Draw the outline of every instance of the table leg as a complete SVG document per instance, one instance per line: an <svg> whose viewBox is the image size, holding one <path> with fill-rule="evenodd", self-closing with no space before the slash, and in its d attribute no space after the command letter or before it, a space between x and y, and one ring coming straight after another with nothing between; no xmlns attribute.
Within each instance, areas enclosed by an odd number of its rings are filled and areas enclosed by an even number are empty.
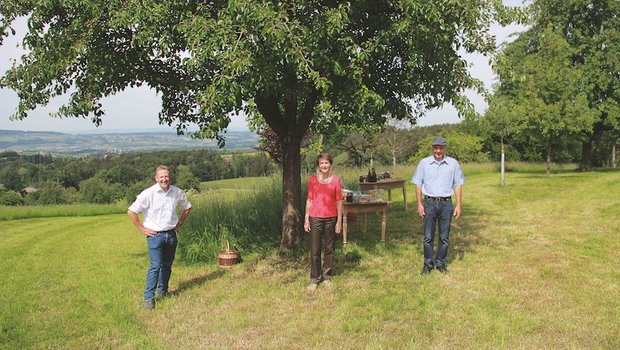
<svg viewBox="0 0 620 350"><path fill-rule="evenodd" d="M343 244L347 244L347 236L348 222L347 215L349 213L345 210L344 212L343 210L342 226Z"/></svg>
<svg viewBox="0 0 620 350"><path fill-rule="evenodd" d="M363 231L364 235L366 233L367 221L367 213L364 213Z"/></svg>
<svg viewBox="0 0 620 350"><path fill-rule="evenodd" d="M407 203L406 188L406 184L403 184L403 194L404 208L406 212L407 210Z"/></svg>
<svg viewBox="0 0 620 350"><path fill-rule="evenodd" d="M381 242L385 242L386 236L385 238L386 232L387 213L387 209L383 209L382 217L381 230Z"/></svg>
<svg viewBox="0 0 620 350"><path fill-rule="evenodd" d="M392 201L391 190L392 189L388 189L388 200L391 201Z"/></svg>

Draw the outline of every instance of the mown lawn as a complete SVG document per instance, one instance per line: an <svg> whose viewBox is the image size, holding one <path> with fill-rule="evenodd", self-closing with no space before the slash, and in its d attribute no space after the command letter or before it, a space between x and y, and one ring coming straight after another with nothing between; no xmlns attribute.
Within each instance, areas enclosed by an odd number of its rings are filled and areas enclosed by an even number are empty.
<svg viewBox="0 0 620 350"><path fill-rule="evenodd" d="M620 257L620 172L558 173L549 178L539 171L508 173L506 187L500 187L498 174L472 172L464 188L464 216L453 224L448 275L419 276L422 258L421 239L421 219L416 217L413 190L409 187L410 209L404 212L399 191L393 191L394 204L389 213L387 244L379 243L379 216L369 215L368 231L364 235L359 224L350 226L349 245L338 245L334 289L319 288L313 296L305 293L309 272L307 256L280 259L274 255L245 257L243 263L229 270L220 270L215 264L186 266L176 263L172 279L173 296L160 302L154 311L142 310L141 299L147 258L145 241L124 215L45 218L2 221L0 256L3 268L0 277L0 349L34 348L207 349L237 348L300 349L314 348L341 349L481 348L486 349L620 349Z"/></svg>

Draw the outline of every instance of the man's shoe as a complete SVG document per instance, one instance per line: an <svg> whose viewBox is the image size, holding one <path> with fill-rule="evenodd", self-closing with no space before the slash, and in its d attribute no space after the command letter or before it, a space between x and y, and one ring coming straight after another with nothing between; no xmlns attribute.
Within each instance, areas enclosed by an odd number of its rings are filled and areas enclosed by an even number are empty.
<svg viewBox="0 0 620 350"><path fill-rule="evenodd" d="M444 274L447 274L449 272L445 265L441 265L443 266L439 266L438 265L437 270L440 272Z"/></svg>
<svg viewBox="0 0 620 350"><path fill-rule="evenodd" d="M318 289L318 284L314 283L311 283L307 288L307 292L311 292L309 293L316 291L317 287Z"/></svg>
<svg viewBox="0 0 620 350"><path fill-rule="evenodd" d="M332 280L327 279L322 282L325 288L326 287L327 289L331 289L333 286L332 282L330 281Z"/></svg>
<svg viewBox="0 0 620 350"><path fill-rule="evenodd" d="M422 270L420 274L421 275L427 275L431 272L432 268L428 266L425 265Z"/></svg>
<svg viewBox="0 0 620 350"><path fill-rule="evenodd" d="M149 300L144 300L143 305L145 309L150 310L154 309L155 307L155 303L154 299L147 299Z"/></svg>

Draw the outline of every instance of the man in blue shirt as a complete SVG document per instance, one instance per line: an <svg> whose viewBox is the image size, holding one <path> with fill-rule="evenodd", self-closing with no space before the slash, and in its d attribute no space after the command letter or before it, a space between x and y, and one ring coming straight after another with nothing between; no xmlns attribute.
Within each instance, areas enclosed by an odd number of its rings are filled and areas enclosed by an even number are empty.
<svg viewBox="0 0 620 350"><path fill-rule="evenodd" d="M448 273L446 266L449 241L450 227L452 216L458 219L461 213L462 186L465 179L457 160L445 155L447 144L445 138L438 136L433 140L432 147L433 155L421 160L411 180L416 186L417 212L424 220L424 264L421 274L425 275L430 273L434 266L442 273ZM438 227L439 237L435 264L433 264L434 250L434 238L436 227ZM452 198L453 194L457 202L453 205Z"/></svg>

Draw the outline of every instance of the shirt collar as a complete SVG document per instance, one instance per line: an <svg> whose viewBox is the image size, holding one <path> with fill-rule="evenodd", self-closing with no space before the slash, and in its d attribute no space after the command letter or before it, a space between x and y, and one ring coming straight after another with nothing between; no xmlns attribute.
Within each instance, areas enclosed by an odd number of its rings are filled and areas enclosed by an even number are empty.
<svg viewBox="0 0 620 350"><path fill-rule="evenodd" d="M430 164L436 163L437 164L448 163L448 157L444 155L442 160L441 161L437 161L434 156L430 156L431 160L429 163Z"/></svg>
<svg viewBox="0 0 620 350"><path fill-rule="evenodd" d="M163 190L159 184L160 183L155 183L153 187L155 188L156 192L158 192L166 194L169 192L170 192L171 186L168 187L168 191L166 192Z"/></svg>

